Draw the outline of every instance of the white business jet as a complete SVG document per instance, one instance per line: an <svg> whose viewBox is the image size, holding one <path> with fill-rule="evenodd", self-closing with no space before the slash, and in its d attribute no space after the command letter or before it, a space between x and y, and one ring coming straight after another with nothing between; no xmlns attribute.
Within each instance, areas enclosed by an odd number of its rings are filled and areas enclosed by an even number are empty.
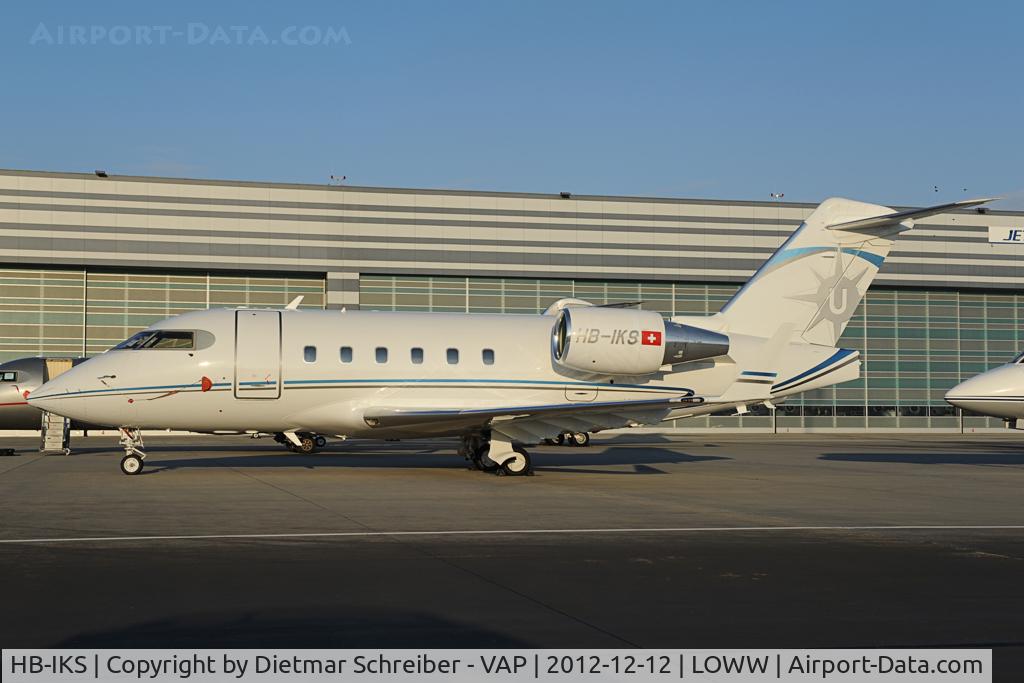
<svg viewBox="0 0 1024 683"><path fill-rule="evenodd" d="M568 431L590 431L658 423L662 420L777 403L791 395L858 378L860 361L857 350L835 348L838 340L899 233L911 229L914 219L991 201L980 199L905 211L839 198L826 199L718 313L708 317L676 317L668 322L656 312L563 298L538 315L516 315L296 310L296 301L283 310L223 309L193 312L166 319L42 386L28 397L29 404L82 421L121 426L125 454L120 466L127 475L141 472L144 456L140 430L165 428L210 433L280 434L297 446L312 434L385 439L459 436L462 454L480 468L514 476L531 473L531 459L524 447Z"/></svg>
<svg viewBox="0 0 1024 683"><path fill-rule="evenodd" d="M1010 428L1024 429L1024 351L1009 363L994 368L969 379L952 388L945 396L945 400L951 404L962 409L985 415L1002 418Z"/></svg>

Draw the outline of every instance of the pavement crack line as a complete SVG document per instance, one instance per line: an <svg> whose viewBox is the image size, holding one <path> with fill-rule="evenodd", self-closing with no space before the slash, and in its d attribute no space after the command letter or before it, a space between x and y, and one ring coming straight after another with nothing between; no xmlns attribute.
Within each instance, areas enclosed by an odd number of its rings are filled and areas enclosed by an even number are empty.
<svg viewBox="0 0 1024 683"><path fill-rule="evenodd" d="M154 535L6 539L0 539L0 544L32 543L125 542L212 540L237 540L256 539L388 537L496 535L571 535L628 533L755 533L825 531L866 531L889 532L918 531L1024 531L1024 524L1010 525L827 525L805 526L737 526L675 527L612 527L590 528L508 529L391 530L252 533ZM354 525L367 526L353 520ZM311 505L321 506L308 500Z"/></svg>
<svg viewBox="0 0 1024 683"><path fill-rule="evenodd" d="M43 460L45 456L40 455L20 463L11 467L0 472L0 477L26 466L30 465Z"/></svg>
<svg viewBox="0 0 1024 683"><path fill-rule="evenodd" d="M542 608L607 636L630 647L639 648L638 644L545 602L468 568L461 566L453 561L430 552L419 543L407 541L407 536L376 531L371 527L287 489L235 468L229 468L240 474L344 519L369 531L363 536L377 536L385 538L394 543L410 549L424 557L441 563L457 571L468 575L498 589L512 594Z"/></svg>
<svg viewBox="0 0 1024 683"><path fill-rule="evenodd" d="M446 558L430 552L419 543L407 541L405 535L377 531L372 527L288 489L235 468L228 468L236 473L339 517L367 531L362 533L353 532L364 537L381 537L401 546L410 549L428 559L439 562L457 571L468 575L500 590L510 593L535 605L607 636L630 647L639 648L639 645L586 620L470 569L462 566ZM318 534L287 534L279 537L324 537Z"/></svg>
<svg viewBox="0 0 1024 683"><path fill-rule="evenodd" d="M632 648L641 648L641 646L619 635L557 607L471 569L462 566L447 558L433 554L415 542L410 543L405 541L400 537L391 537L394 541L415 550L425 557L432 559L494 587L523 599L535 605L607 636Z"/></svg>
<svg viewBox="0 0 1024 683"><path fill-rule="evenodd" d="M366 524L358 521L342 513L314 501L284 487L267 481L249 473L240 470L231 466L229 469L240 475L251 479L259 483L311 505L348 522L371 533L379 533L377 529Z"/></svg>

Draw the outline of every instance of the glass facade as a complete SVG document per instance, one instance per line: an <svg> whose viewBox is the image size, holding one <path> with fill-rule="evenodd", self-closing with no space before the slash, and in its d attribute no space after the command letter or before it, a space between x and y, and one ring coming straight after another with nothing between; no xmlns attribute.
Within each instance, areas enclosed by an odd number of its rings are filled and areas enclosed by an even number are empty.
<svg viewBox="0 0 1024 683"><path fill-rule="evenodd" d="M959 382L992 367L1010 361L1017 351L1024 348L1024 294L970 290L931 290L911 288L871 288L838 345L861 351L863 364L860 380L795 396L782 405L774 419L763 406L744 416L718 415L676 421L678 427L754 427L786 429L831 428L857 428L954 429L965 428L999 428L1001 421L981 416L961 415L941 399L946 391ZM643 300L643 307L667 315L709 315L717 312L740 286L719 284L496 278L469 278L363 275L360 280L360 305L362 309L521 313L539 313L556 299L571 296L599 303Z"/></svg>
<svg viewBox="0 0 1024 683"><path fill-rule="evenodd" d="M82 355L85 312L85 272L74 271L0 268L0 360L9 360L29 356L44 355L49 356Z"/></svg>
<svg viewBox="0 0 1024 683"><path fill-rule="evenodd" d="M176 314L213 307L256 306L283 306L299 294L304 295L302 308L323 308L325 303L325 280L323 276L286 277L208 274L185 274L0 268L0 361L35 355L60 356L95 355L113 346L156 321Z"/></svg>

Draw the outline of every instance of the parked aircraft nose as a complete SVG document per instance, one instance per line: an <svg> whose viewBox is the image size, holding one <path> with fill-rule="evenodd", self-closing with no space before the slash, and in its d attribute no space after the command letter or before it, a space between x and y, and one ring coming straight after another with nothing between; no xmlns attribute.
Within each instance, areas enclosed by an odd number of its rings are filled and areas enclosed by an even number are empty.
<svg viewBox="0 0 1024 683"><path fill-rule="evenodd" d="M78 396L77 368L74 368L45 383L27 395L28 404L39 409L84 422L87 418L87 399Z"/></svg>
<svg viewBox="0 0 1024 683"><path fill-rule="evenodd" d="M1019 417L1024 407L1024 365L1017 364L1002 366L976 376L956 386L946 393L945 400L951 404L962 409L987 415L1006 418Z"/></svg>
<svg viewBox="0 0 1024 683"><path fill-rule="evenodd" d="M37 428L39 424L39 413L27 405L22 388L14 384L6 386L0 385L0 429L28 429Z"/></svg>

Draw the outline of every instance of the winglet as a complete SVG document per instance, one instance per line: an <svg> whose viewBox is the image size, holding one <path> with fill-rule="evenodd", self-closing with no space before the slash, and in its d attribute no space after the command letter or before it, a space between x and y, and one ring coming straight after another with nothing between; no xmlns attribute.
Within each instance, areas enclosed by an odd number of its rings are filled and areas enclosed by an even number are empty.
<svg viewBox="0 0 1024 683"><path fill-rule="evenodd" d="M304 298L304 295L299 295L292 300L285 308L285 310L297 310L299 306Z"/></svg>
<svg viewBox="0 0 1024 683"><path fill-rule="evenodd" d="M907 220L917 219L958 209L962 209L983 204L1000 199L1000 197L980 198L957 201L936 206L895 212L881 216L865 218L826 226L828 230L865 230L887 226Z"/></svg>

